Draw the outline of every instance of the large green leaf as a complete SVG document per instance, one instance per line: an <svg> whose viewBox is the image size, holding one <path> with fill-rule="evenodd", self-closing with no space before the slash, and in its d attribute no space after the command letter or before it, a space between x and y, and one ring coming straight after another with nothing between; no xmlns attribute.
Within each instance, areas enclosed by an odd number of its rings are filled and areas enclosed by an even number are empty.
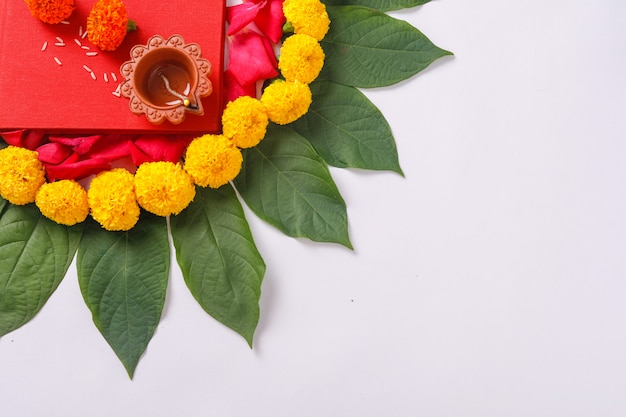
<svg viewBox="0 0 626 417"><path fill-rule="evenodd" d="M67 227L46 219L33 204L22 206L15 206L0 198L0 337L18 328L32 319L53 293L65 275L76 251L82 232L82 226Z"/></svg>
<svg viewBox="0 0 626 417"><path fill-rule="evenodd" d="M315 151L307 140L290 128L272 125L268 129L265 139L256 147L244 150L244 163L241 173L235 180L235 185L249 207L260 217L290 236L297 237L306 237L314 241L333 242L352 248L348 235L346 206L330 174L327 165Z"/></svg>
<svg viewBox="0 0 626 417"><path fill-rule="evenodd" d="M369 7L381 11L389 11L420 6L432 0L323 0L323 3L329 6L352 5Z"/></svg>
<svg viewBox="0 0 626 417"><path fill-rule="evenodd" d="M91 220L79 247L77 259L78 276L82 295L92 314L94 323L122 362L131 378L138 362L153 335L160 318L164 303L168 279L170 262L170 250L165 218L158 217L143 213L140 221L129 232L110 232L101 228Z"/></svg>
<svg viewBox="0 0 626 417"><path fill-rule="evenodd" d="M360 87L378 87L390 85L406 79L423 70L437 59L452 53L437 47L424 35L410 24L369 8L353 6L331 6L328 10L331 21L330 30L321 43L326 54L325 73L331 80L342 84Z"/></svg>
<svg viewBox="0 0 626 417"><path fill-rule="evenodd" d="M253 238L240 203L232 186L226 185L216 190L210 189L199 189L193 202L180 215L171 217L171 230L177 258L186 283L192 294L206 312L219 321L242 335L251 347L255 329L259 319L259 302L262 281L265 270L265 265L254 243Z"/></svg>
<svg viewBox="0 0 626 417"><path fill-rule="evenodd" d="M390 127L381 112L358 89L327 81L319 81L311 85L313 92L313 102L307 114L291 125L297 132L309 140L320 155L328 164L339 167L353 167L376 170L390 170L402 174L399 164L396 146Z"/></svg>

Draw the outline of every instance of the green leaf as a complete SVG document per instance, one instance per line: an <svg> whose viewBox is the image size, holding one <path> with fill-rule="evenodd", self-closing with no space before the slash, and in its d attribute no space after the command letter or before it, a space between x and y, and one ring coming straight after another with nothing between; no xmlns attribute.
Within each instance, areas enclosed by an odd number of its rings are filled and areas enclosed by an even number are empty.
<svg viewBox="0 0 626 417"><path fill-rule="evenodd" d="M122 362L131 378L139 360L153 335L160 318L164 303L168 279L170 262L170 250L165 218L142 213L142 216L134 228L127 232L112 232L104 230L94 222L90 221L79 247L77 259L78 278L83 297L92 314L94 323Z"/></svg>
<svg viewBox="0 0 626 417"><path fill-rule="evenodd" d="M33 204L22 206L15 206L0 198L0 337L22 326L34 317L56 289L65 275L74 256L82 233L82 226L67 227L46 219Z"/></svg>
<svg viewBox="0 0 626 417"><path fill-rule="evenodd" d="M276 227L290 237L306 237L314 241L333 242L352 248L348 235L346 206L330 174L327 165L304 138L290 128L272 125L268 129L265 139L256 147L244 150L244 162L241 173L235 180L236 187L247 204L258 216Z"/></svg>
<svg viewBox="0 0 626 417"><path fill-rule="evenodd" d="M328 6L335 6L350 5L367 7L381 11L389 11L415 7L425 4L432 0L323 0L323 3Z"/></svg>
<svg viewBox="0 0 626 417"><path fill-rule="evenodd" d="M170 220L172 236L176 252L176 256L186 283L192 294L206 312L244 337L252 348L253 335L259 319L259 302L262 281L265 271L265 264L254 243L253 238L240 203L232 186L226 185L216 190L199 188L194 201L179 216L172 216Z"/></svg>
<svg viewBox="0 0 626 417"><path fill-rule="evenodd" d="M402 174L399 164L396 146L390 127L379 109L357 89L328 81L319 81L312 84L313 102L307 114L291 125L297 132L309 140L316 150L328 164L338 167L352 167L376 170L390 170Z"/></svg>
<svg viewBox="0 0 626 417"><path fill-rule="evenodd" d="M326 54L325 73L331 80L342 84L359 87L378 87L390 85L409 78L423 70L436 60L451 53L437 47L425 36L410 24L369 8L350 6L335 6L327 8L331 21L330 30L321 43Z"/></svg>

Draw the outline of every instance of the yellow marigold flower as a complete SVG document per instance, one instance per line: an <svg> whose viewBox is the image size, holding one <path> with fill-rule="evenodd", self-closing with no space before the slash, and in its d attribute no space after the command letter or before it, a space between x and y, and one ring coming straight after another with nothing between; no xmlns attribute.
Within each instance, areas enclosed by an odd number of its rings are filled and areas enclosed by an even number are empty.
<svg viewBox="0 0 626 417"><path fill-rule="evenodd" d="M310 83L317 78L324 64L324 60L325 56L322 48L317 40L309 35L301 34L294 34L284 41L280 50L279 65L282 74L287 81L299 81L305 83Z"/></svg>
<svg viewBox="0 0 626 417"><path fill-rule="evenodd" d="M266 87L261 97L261 102L265 105L270 121L283 125L295 121L307 112L312 101L312 95L309 86L304 83L278 80Z"/></svg>
<svg viewBox="0 0 626 417"><path fill-rule="evenodd" d="M232 140L237 147L242 148L249 148L255 146L264 138L268 124L268 117L264 105L257 99L247 96L240 96L235 100L228 103L222 115L223 135Z"/></svg>
<svg viewBox="0 0 626 417"><path fill-rule="evenodd" d="M44 216L60 224L70 226L84 221L89 213L89 207L87 193L83 187L74 180L63 180L55 182L43 184L39 189L36 195L35 203Z"/></svg>
<svg viewBox="0 0 626 417"><path fill-rule="evenodd" d="M101 172L91 182L88 192L88 199L92 217L105 229L113 231L125 231L130 229L135 225L139 218L140 210L136 200L134 189L134 176L129 172L121 167L110 171Z"/></svg>
<svg viewBox="0 0 626 417"><path fill-rule="evenodd" d="M193 140L186 150L186 154L184 168L192 177L195 183L203 187L218 188L236 177L240 171L243 159L241 152L234 144L231 140L222 135L213 135L207 134Z"/></svg>
<svg viewBox="0 0 626 417"><path fill-rule="evenodd" d="M292 26L295 34L308 34L320 42L329 30L330 20L325 5L318 0L285 0L283 7L283 11L286 19Z"/></svg>
<svg viewBox="0 0 626 417"><path fill-rule="evenodd" d="M135 191L137 200L140 206L152 213L161 216L167 216L171 214L178 214L189 205L195 196L195 188L193 180L189 174L183 170L181 165L163 161L164 162L155 162L143 163L138 169L135 174Z"/></svg>
<svg viewBox="0 0 626 417"><path fill-rule="evenodd" d="M75 8L74 0L25 0L26 5L33 16L47 23L54 24L66 19L71 15Z"/></svg>
<svg viewBox="0 0 626 417"><path fill-rule="evenodd" d="M89 14L87 20L87 29L89 41L103 50L110 51L116 50L122 42L127 32L129 20L125 4L120 0L98 0L94 5Z"/></svg>
<svg viewBox="0 0 626 417"><path fill-rule="evenodd" d="M24 148L13 146L8 146L0 151L0 195L7 200L16 205L22 205L34 202L37 191L45 182L45 173L43 165L38 159L38 153Z"/></svg>

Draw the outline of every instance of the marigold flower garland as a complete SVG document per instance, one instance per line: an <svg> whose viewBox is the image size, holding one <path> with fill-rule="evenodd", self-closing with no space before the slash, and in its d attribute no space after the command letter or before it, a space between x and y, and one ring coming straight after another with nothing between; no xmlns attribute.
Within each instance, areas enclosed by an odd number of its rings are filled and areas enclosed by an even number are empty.
<svg viewBox="0 0 626 417"><path fill-rule="evenodd" d="M123 168L102 171L92 179L86 191L77 181L70 179L46 183L46 170L39 160L37 152L14 146L0 150L0 195L15 204L35 203L43 215L60 224L71 225L84 221L89 213L103 228L113 231L130 230L139 220L140 208L160 216L178 214L190 204L195 195L194 184L204 187L218 188L232 180L240 173L243 159L240 149L256 146L265 136L269 121L282 125L291 123L306 114L312 101L312 95L308 84L316 79L324 65L324 53L319 43L328 30L330 22L324 5L318 0L286 0L282 5L286 22L285 29L294 32L284 40L279 52L278 67L284 79L277 79L264 89L260 98L242 95L227 103L222 116L223 134L206 134L191 141L184 154L184 164L164 161L141 163L134 174ZM123 2L119 0L98 0L91 10L87 24L90 41L104 50L115 50L124 38L129 20ZM50 0L47 4L62 5L64 0ZM247 25L244 21L240 29L247 36Z"/></svg>
<svg viewBox="0 0 626 417"><path fill-rule="evenodd" d="M35 317L75 262L80 291L97 327L124 366L131 378L159 323L164 309L173 251L188 289L202 308L213 318L242 336L251 347L260 316L260 299L266 264L255 243L242 202L259 217L288 236L339 244L351 249L347 208L328 167L333 166L392 171L402 174L393 135L383 115L358 89L391 85L415 75L436 60L452 53L437 47L416 28L362 2L327 8L318 0L242 0L241 4L226 7L226 35L222 131L204 135L95 133L87 136L54 134L29 128L0 132L0 198L4 261L0 273L4 278L0 310L0 336L10 333ZM93 0L103 15L122 0ZM382 30L404 36L375 38L361 35ZM310 88L329 56L323 80ZM42 0L37 4L61 4L66 0ZM109 42L114 32L102 29ZM111 20L120 28L121 14ZM329 35L329 12L334 26ZM43 215L59 224L41 220Z"/></svg>

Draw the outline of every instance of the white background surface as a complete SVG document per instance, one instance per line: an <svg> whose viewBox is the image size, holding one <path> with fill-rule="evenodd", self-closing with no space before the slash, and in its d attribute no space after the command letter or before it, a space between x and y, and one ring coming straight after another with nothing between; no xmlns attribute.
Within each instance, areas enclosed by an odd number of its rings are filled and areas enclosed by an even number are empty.
<svg viewBox="0 0 626 417"><path fill-rule="evenodd" d="M393 125L405 178L392 174L333 169L333 175L347 202L354 253L342 247L289 239L249 214L249 221L268 267L261 301L262 315L252 352L240 337L211 319L194 303L175 266L161 323L132 380L93 325L72 271L34 321L0 340L0 413L4 416L189 416L223 417L418 416L626 416L626 163L626 81L626 3L622 0L437 0L418 9L393 14L417 26L438 45L456 53L415 78L391 88L367 92Z"/></svg>

